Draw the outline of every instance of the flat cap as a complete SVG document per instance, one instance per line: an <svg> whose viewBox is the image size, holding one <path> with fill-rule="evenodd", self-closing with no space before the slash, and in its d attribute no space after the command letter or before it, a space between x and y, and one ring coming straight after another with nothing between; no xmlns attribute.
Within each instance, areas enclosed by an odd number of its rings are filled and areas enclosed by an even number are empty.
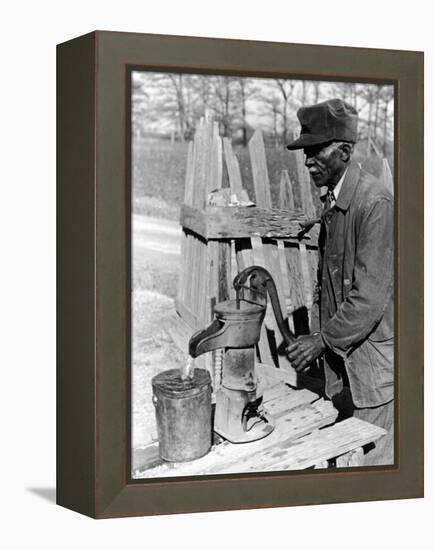
<svg viewBox="0 0 434 550"><path fill-rule="evenodd" d="M301 107L298 111L297 115L301 125L301 134L296 140L287 145L287 149L293 150L321 144L332 141L344 141L354 143L357 141L357 127L358 115L356 109L341 99L332 99L310 106Z"/></svg>

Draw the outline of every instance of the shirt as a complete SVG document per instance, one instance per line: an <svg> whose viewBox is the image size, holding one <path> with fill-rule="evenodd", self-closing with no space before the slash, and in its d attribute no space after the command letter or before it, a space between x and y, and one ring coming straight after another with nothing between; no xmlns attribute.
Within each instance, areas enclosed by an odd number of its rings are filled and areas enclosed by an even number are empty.
<svg viewBox="0 0 434 550"><path fill-rule="evenodd" d="M336 186L332 190L328 190L327 195L327 206L330 208L334 206L338 198L342 185L345 176L347 172L348 167L344 172Z"/></svg>

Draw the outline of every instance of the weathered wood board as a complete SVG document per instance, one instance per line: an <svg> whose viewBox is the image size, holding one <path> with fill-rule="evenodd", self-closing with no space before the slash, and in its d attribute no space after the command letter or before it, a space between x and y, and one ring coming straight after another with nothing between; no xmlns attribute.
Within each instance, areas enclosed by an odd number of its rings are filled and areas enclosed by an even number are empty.
<svg viewBox="0 0 434 550"><path fill-rule="evenodd" d="M144 471L137 470L134 475L138 478L157 477L173 477L218 474L231 474L253 472L300 470L310 468L325 467L328 460L344 455L352 451L360 453L359 449L369 443L375 441L387 433L383 429L353 417L322 429L317 429L305 436L296 438L291 437L283 438L271 445L267 445L275 435L275 431L262 442L262 448L245 455L238 448L256 445L261 442L256 442L245 445L231 445L232 457L226 456L226 444L216 446L210 453L201 459L187 464L167 465L157 465L155 455L148 450L143 452L148 454L148 463L156 465Z"/></svg>
<svg viewBox="0 0 434 550"><path fill-rule="evenodd" d="M234 239L244 238L252 236L274 238L287 238L297 239L302 229L300 223L306 219L302 212L293 210L271 209L256 207L230 206L209 206L203 210L185 204L181 205L180 225L194 232L206 239L223 239L227 238ZM311 240L310 234L306 234L302 239Z"/></svg>
<svg viewBox="0 0 434 550"><path fill-rule="evenodd" d="M233 444L226 442L216 445L208 455L192 462L177 465L162 463L153 468L136 465L135 477L159 477L216 473L222 473L227 469L243 471L247 462L254 461L257 453L262 453L264 449L280 448L282 444L289 445L290 441L301 437L321 427L332 424L337 417L337 413L330 401L325 401L309 390L294 390L282 382L269 388L264 391L264 407L274 418L276 425L275 429L271 435L264 439L246 444ZM154 464L155 456L149 448L146 455L150 459L149 465ZM155 445L155 454L158 446Z"/></svg>

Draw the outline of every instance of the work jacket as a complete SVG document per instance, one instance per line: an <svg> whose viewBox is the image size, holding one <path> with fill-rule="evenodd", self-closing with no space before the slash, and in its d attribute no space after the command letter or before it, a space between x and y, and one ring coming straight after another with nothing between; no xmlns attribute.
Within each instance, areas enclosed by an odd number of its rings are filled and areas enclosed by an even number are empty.
<svg viewBox="0 0 434 550"><path fill-rule="evenodd" d="M356 407L371 407L380 405L393 399L394 376L393 361L394 323L393 306L394 282L393 225L393 196L383 183L366 172L355 162L351 161L343 181L335 206L322 215L319 243L319 278L321 335L328 348L325 355L326 394L331 397L343 390L343 377L347 375L352 397ZM344 374L340 367L344 363Z"/></svg>

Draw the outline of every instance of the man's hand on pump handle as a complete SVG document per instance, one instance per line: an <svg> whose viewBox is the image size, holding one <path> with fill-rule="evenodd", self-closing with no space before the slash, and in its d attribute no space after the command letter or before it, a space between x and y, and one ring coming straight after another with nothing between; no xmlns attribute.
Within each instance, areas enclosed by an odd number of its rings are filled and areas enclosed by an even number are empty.
<svg viewBox="0 0 434 550"><path fill-rule="evenodd" d="M286 348L286 352L291 363L297 372L301 372L310 366L310 364L323 354L326 348L326 346L319 332L317 332L310 335L302 335L297 338L296 342Z"/></svg>

